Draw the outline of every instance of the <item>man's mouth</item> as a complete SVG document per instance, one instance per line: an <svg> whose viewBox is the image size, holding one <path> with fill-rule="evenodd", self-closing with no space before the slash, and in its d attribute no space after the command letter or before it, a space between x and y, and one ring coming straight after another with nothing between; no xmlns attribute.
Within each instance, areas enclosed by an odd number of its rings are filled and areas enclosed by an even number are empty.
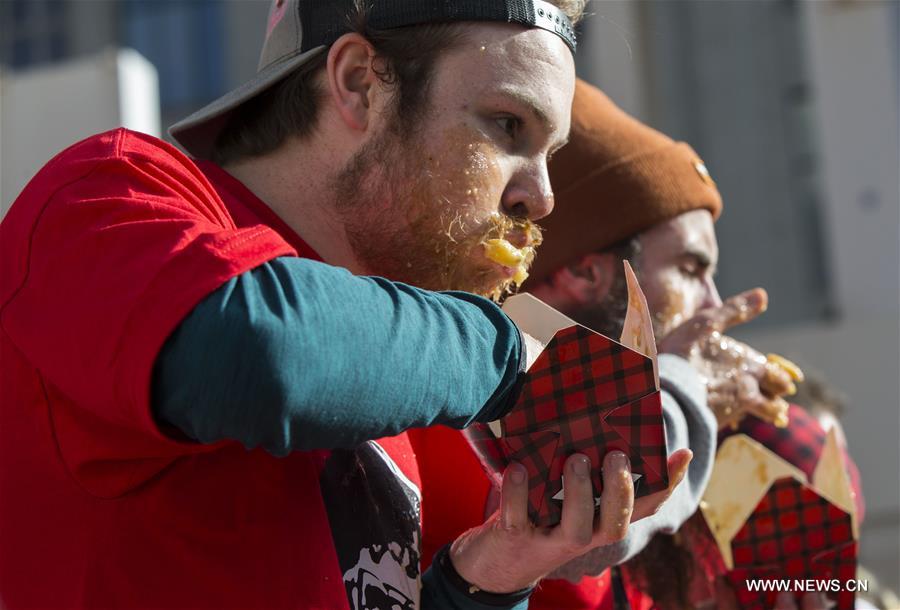
<svg viewBox="0 0 900 610"><path fill-rule="evenodd" d="M528 278L528 270L534 258L536 249L542 241L541 228L526 218L518 218L497 213L490 218L486 229L478 244L482 247L485 258L492 263L496 274L503 280L493 288L488 296L499 303L504 296L518 288Z"/></svg>
<svg viewBox="0 0 900 610"><path fill-rule="evenodd" d="M516 287L520 286L528 276L528 268L534 256L534 246L526 246L517 249L508 239L496 238L487 240L483 242L486 258L508 269L512 280Z"/></svg>

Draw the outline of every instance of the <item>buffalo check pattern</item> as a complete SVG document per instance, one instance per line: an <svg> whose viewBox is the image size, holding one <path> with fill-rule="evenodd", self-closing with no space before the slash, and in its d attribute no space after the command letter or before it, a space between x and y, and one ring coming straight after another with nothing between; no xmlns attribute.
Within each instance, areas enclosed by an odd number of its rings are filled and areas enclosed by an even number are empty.
<svg viewBox="0 0 900 610"><path fill-rule="evenodd" d="M529 513L536 526L550 526L560 522L562 501L553 498L562 490L562 471L565 460L573 453L583 453L591 459L591 477L597 494L602 493L602 459L611 450L620 450L630 457L632 473L640 476L635 484L636 497L644 496L667 488L666 449L660 394L655 385L652 360L606 337L578 325L559 330L526 374L521 392L515 405L501 421L501 436L497 439L485 425L475 425L466 434L489 472L496 481L510 461L521 462L529 472Z"/></svg>
<svg viewBox="0 0 900 610"><path fill-rule="evenodd" d="M841 591L824 591L836 605L837 610L853 610L855 602L855 592L845 590L844 583L856 578L857 543L853 539L851 516L794 478L783 478L774 482L742 528L731 541L735 568L729 574L743 610L763 610L773 607L776 593L749 591L746 585L746 579L774 579L830 581L837 580L840 584ZM796 592L798 607L803 594Z"/></svg>

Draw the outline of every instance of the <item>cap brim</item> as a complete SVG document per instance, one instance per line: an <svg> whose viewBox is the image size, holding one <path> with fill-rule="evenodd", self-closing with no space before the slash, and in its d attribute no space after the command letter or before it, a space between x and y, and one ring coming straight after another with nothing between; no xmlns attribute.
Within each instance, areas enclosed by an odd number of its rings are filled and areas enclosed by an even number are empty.
<svg viewBox="0 0 900 610"><path fill-rule="evenodd" d="M324 50L326 46L319 46L270 66L257 73L253 78L182 120L171 126L168 132L183 148L196 158L201 159L210 158L217 137L226 124L230 114L235 109L277 83Z"/></svg>

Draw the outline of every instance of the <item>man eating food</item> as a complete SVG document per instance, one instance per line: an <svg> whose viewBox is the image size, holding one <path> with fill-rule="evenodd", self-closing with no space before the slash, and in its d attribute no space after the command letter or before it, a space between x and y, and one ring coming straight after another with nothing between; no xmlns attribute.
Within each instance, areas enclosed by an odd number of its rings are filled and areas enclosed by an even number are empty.
<svg viewBox="0 0 900 610"><path fill-rule="evenodd" d="M69 147L36 173L0 225L0 599L5 607L225 608L442 608L524 607L536 580L591 548L606 548L628 538L630 515L651 514L667 493L634 501L627 457L612 451L604 460L606 512L595 518L591 484L580 474L588 465L585 456L571 455L563 521L554 528L532 528L527 519L527 483L514 463L506 473L499 511L436 556L433 568L421 574L420 490L423 485L406 429L493 421L510 409L521 371L534 352L515 326L492 302L522 278L525 254L539 240L533 222L548 214L554 205L546 166L549 155L565 143L569 127L574 77L574 27L584 4L573 0L378 2L273 0L257 76L171 128L174 139L191 155L152 137L122 129L100 134ZM673 489L687 470L690 452L676 451L668 458ZM514 264L489 258L490 245L501 239L523 257Z"/></svg>

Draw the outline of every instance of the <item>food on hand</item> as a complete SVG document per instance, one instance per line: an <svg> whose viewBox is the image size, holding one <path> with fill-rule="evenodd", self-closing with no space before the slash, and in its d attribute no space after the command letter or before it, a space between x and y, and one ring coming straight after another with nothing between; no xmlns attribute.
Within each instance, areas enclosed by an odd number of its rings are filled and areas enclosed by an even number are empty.
<svg viewBox="0 0 900 610"><path fill-rule="evenodd" d="M802 381L803 373L795 363L773 353L765 356L748 345L715 331L702 347L703 353L707 358L709 371L714 378L716 370L726 378L710 387L710 407L716 415L721 427L729 425L734 429L748 412L778 427L786 427L789 422L788 414L789 406L783 397L793 395L797 389L794 381Z"/></svg>
<svg viewBox="0 0 900 610"><path fill-rule="evenodd" d="M769 353L766 357L768 362L780 367L796 382L804 382L805 377L801 369L793 362L777 354Z"/></svg>
<svg viewBox="0 0 900 610"><path fill-rule="evenodd" d="M789 403L780 397L776 397L763 403L759 409L755 409L754 412L763 419L769 421L775 426L779 428L786 428L789 423Z"/></svg>

